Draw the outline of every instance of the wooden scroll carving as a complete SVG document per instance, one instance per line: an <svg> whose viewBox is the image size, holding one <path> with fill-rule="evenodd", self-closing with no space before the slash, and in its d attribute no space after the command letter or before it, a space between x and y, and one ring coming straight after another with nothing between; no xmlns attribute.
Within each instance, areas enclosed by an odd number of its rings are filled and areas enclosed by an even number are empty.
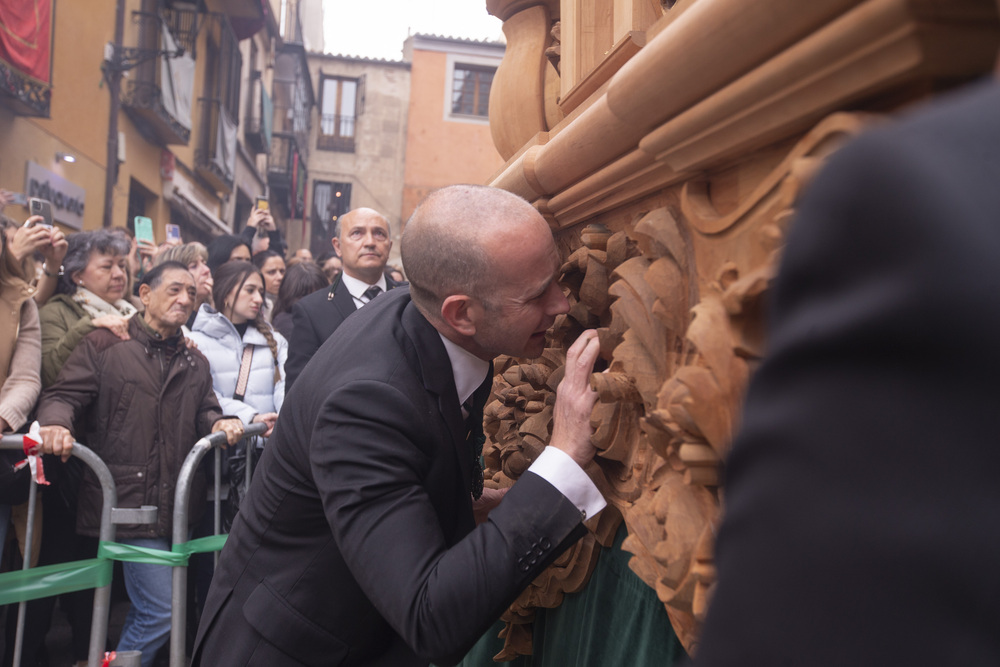
<svg viewBox="0 0 1000 667"><path fill-rule="evenodd" d="M609 546L622 519L630 532L622 547L633 554L629 567L658 594L680 640L693 652L714 584L713 534L720 512L719 466L739 424L741 400L749 378L764 349L764 303L796 197L828 154L869 120L862 114L833 114L762 169L746 168L746 178L757 182L733 200L729 176L706 176L669 188L649 201L656 206L632 212L616 232L599 222L560 236L566 255L561 277L572 307L552 328L549 347L542 358L531 362L502 358L497 363L493 394L485 412L487 484L510 486L541 452L551 431L554 390L563 374L564 350L586 328L597 328L601 345L601 370L590 382L601 397L591 416L599 455L588 471L607 499L610 507L590 526L591 533L538 578L506 612L505 648L495 659L508 660L531 651L531 622L535 608L559 606L565 593L581 590L597 561L598 545ZM730 201L723 214L718 200Z"/></svg>
<svg viewBox="0 0 1000 667"><path fill-rule="evenodd" d="M1000 31L995 0L760 0L750 12L742 0L485 0L489 12L505 21L509 49L494 84L498 97L489 110L496 146L508 162L490 183L530 200L550 222L565 261L562 278L573 308L554 325L544 358L530 362L502 359L486 419L488 484L511 485L540 452L550 433L553 402L567 347L585 327L599 331L602 362L591 383L602 399L593 411L594 441L600 452L588 471L610 503L587 537L534 582L507 612L503 660L530 652L533 609L559 605L564 595L584 587L601 545L609 545L621 521L627 524L631 568L656 592L685 648L694 652L714 583L713 534L724 498L718 468L738 427L743 392L764 348L763 307L796 198L828 154L872 119L862 113L837 113L843 109L891 111L994 68Z"/></svg>
<svg viewBox="0 0 1000 667"><path fill-rule="evenodd" d="M553 16L558 16L560 3L556 0L490 0L487 5L491 14L502 18L507 47L503 60L494 77L490 92L490 118L504 118L504 123L490 123L495 147L505 160L514 155L522 146L560 121L563 115L556 104L559 86L559 77L556 69L558 61L558 30L553 34Z"/></svg>

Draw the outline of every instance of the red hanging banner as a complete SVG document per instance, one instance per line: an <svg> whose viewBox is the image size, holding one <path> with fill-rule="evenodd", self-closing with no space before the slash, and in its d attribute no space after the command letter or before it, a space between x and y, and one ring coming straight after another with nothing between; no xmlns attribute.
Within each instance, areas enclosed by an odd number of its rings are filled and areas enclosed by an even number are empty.
<svg viewBox="0 0 1000 667"><path fill-rule="evenodd" d="M0 0L0 57L9 67L38 82L45 84L51 84L51 18L52 0Z"/></svg>

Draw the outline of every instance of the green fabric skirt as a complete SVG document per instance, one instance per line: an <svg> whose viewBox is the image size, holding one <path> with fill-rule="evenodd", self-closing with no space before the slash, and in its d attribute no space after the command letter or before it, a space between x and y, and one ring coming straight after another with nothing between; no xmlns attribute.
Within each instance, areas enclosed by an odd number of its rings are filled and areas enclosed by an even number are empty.
<svg viewBox="0 0 1000 667"><path fill-rule="evenodd" d="M504 625L499 622L487 632L460 663L461 667L485 667L500 664L516 667L606 667L614 665L669 667L681 664L688 656L674 632L663 605L652 590L627 567L631 554L621 551L621 544L628 533L623 522L611 548L601 550L595 570L587 586L579 593L566 595L562 605L554 609L537 610L533 631L534 655L520 657L509 663L496 663L491 659L503 649L503 640L496 637Z"/></svg>

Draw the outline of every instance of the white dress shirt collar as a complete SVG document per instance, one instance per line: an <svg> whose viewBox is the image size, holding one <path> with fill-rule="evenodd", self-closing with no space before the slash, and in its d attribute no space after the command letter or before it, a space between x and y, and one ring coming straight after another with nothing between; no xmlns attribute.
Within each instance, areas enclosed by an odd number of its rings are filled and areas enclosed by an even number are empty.
<svg viewBox="0 0 1000 667"><path fill-rule="evenodd" d="M600 491L584 470L578 466L569 455L553 447L545 447L540 455L529 467L530 471L540 476L551 484L581 511L581 520L588 519L603 509L607 504ZM464 403L474 392L485 379L490 367L490 363L478 358L438 333L448 354L460 403ZM463 418L469 417L466 409L461 407Z"/></svg>
<svg viewBox="0 0 1000 667"><path fill-rule="evenodd" d="M367 303L367 299L361 297L367 289L372 286L343 272L341 275L342 282L355 301L355 305L359 308ZM384 274L380 274L379 280L374 284L380 287L384 293L387 289L387 284Z"/></svg>
<svg viewBox="0 0 1000 667"><path fill-rule="evenodd" d="M490 363L477 357L446 338L438 332L444 345L451 364L456 388L460 404L464 403L484 381L489 371Z"/></svg>

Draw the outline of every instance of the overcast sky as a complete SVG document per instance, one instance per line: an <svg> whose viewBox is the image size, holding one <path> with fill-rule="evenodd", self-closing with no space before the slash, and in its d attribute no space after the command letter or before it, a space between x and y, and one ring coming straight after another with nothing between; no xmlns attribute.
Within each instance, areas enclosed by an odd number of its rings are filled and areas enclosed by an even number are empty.
<svg viewBox="0 0 1000 667"><path fill-rule="evenodd" d="M486 13L484 0L339 0L323 0L325 28L324 32L325 50L329 53L400 60L403 42L409 34L417 33L477 39L503 41L502 22Z"/></svg>

